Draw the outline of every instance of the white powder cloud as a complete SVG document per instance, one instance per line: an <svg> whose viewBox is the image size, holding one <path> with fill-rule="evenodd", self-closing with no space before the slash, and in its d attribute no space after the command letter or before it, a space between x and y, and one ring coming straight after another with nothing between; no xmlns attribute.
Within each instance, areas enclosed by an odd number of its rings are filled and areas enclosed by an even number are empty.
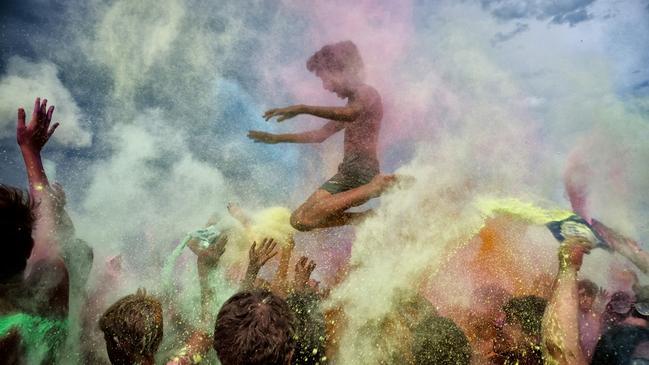
<svg viewBox="0 0 649 365"><path fill-rule="evenodd" d="M85 127L84 115L71 94L58 77L58 70L56 65L47 61L42 61L37 63L31 62L16 55L9 60L6 73L0 80L0 137L7 137L14 134L16 119L16 111L18 107L23 106L29 115L33 107L34 97L39 96L48 99L48 105L56 105L54 121L60 121L61 125L54 135L53 140L62 145L73 147L82 147L89 146L92 141L92 133Z"/></svg>

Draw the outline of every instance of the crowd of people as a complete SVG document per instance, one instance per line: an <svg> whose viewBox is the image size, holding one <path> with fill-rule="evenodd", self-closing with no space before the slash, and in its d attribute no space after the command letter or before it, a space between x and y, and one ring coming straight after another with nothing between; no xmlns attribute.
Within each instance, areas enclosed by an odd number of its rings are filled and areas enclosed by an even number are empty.
<svg viewBox="0 0 649 365"><path fill-rule="evenodd" d="M89 364L191 364L219 362L224 365L272 365L337 363L341 335L346 331L345 304L324 307L332 288L322 288L310 277L317 265L310 257L292 257L295 245L292 239L281 243L271 237L249 243L247 266L237 292L218 306L212 281L230 240L228 230L218 231L210 224L185 242L195 255L200 287L200 316L196 323L165 319L182 317L174 297L141 289L110 304L101 300L102 292L88 286L89 271L96 263L92 247L76 236L72 221L66 212L66 197L61 186L49 182L42 163L42 150L59 125L51 123L55 107L37 97L29 122L23 108L18 110L16 138L25 163L30 191L0 184L0 226L4 248L0 268L0 364L42 364L69 363L66 342L79 342L77 361ZM566 231L557 251L558 271L546 290L539 290L539 295L513 295L505 288L494 285L477 288L473 310L449 315L438 310L437 305L414 285L398 294L390 314L365 324L357 336L371 339L380 364L649 364L649 286L640 286L636 277L629 288L610 292L579 276L584 256L600 243L579 231ZM638 243L589 216L584 208L583 187L567 179L566 190L576 212L611 251L621 254L642 272L649 273L649 255ZM316 215L308 204L290 219L305 230L327 226L329 209L319 206ZM164 336L174 336L175 350L172 356L158 354ZM276 273L271 281L260 278L260 272L272 259L278 260ZM250 222L233 204L228 211L244 227ZM101 333L106 347L96 348L91 339ZM81 310L70 311L70 303L81 298ZM101 285L120 285L111 281L109 272ZM76 333L69 328L72 321L82 324ZM373 192L364 192L359 201L375 196ZM341 268L340 283L351 267ZM118 257L107 265L119 266ZM325 197L333 204L333 191Z"/></svg>

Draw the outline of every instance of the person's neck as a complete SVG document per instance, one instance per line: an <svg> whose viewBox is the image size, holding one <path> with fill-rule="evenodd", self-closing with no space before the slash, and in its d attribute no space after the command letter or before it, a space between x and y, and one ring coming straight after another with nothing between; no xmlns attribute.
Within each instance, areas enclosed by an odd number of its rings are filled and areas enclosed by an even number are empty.
<svg viewBox="0 0 649 365"><path fill-rule="evenodd" d="M358 96L360 92L360 89L362 85L361 83L357 83L359 84L354 84L350 86L347 90L345 97L350 101L354 101Z"/></svg>

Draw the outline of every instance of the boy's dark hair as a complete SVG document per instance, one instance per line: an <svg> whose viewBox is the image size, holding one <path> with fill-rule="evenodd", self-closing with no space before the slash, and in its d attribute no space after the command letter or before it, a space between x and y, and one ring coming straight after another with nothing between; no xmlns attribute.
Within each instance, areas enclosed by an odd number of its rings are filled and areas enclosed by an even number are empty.
<svg viewBox="0 0 649 365"><path fill-rule="evenodd" d="M577 286L578 286L578 290L584 290L585 294L589 296L590 297L594 297L596 296L598 292L598 288L597 284L596 284L590 280L586 279L583 279L578 281Z"/></svg>
<svg viewBox="0 0 649 365"><path fill-rule="evenodd" d="M318 296L314 293L293 293L288 296L286 300L295 317L295 335L296 343L295 347L296 351L290 363L304 365L315 364L326 365L325 348L326 331L325 324L325 318L319 307L320 301Z"/></svg>
<svg viewBox="0 0 649 365"><path fill-rule="evenodd" d="M3 252L0 256L0 281L6 280L24 271L27 261L31 254L34 244L32 236L32 230L35 218L33 214L33 206L28 194L19 189L0 184L0 228L2 237L0 241L4 244L2 248Z"/></svg>
<svg viewBox="0 0 649 365"><path fill-rule="evenodd" d="M643 327L631 326L615 326L603 333L596 346L591 365L606 365L629 364L636 347L641 343L649 341L649 329Z"/></svg>
<svg viewBox="0 0 649 365"><path fill-rule="evenodd" d="M506 321L509 323L517 323L521 325L523 331L527 334L540 336L542 320L547 303L545 299L535 296L528 296L516 297L509 300L502 308L506 315Z"/></svg>
<svg viewBox="0 0 649 365"><path fill-rule="evenodd" d="M355 44L351 41L344 41L336 43L325 45L308 59L306 66L309 71L316 73L320 71L334 72L338 72L362 78L363 62L359 52Z"/></svg>
<svg viewBox="0 0 649 365"><path fill-rule="evenodd" d="M239 292L226 301L219 311L216 321L213 346L221 363L225 365L288 365L294 351L294 318L290 309L285 301L268 291L264 290Z"/></svg>
<svg viewBox="0 0 649 365"><path fill-rule="evenodd" d="M141 289L135 294L128 295L120 299L108 308L100 318L99 327L103 331L109 356L112 364L132 363L148 357L154 356L158 349L163 337L163 320L161 303L154 297L147 295L145 291Z"/></svg>
<svg viewBox="0 0 649 365"><path fill-rule="evenodd" d="M447 318L435 316L429 316L424 319L414 328L413 333L412 354L416 365L438 364L443 365L466 365L470 364L472 351L467 338L460 328L451 320Z"/></svg>

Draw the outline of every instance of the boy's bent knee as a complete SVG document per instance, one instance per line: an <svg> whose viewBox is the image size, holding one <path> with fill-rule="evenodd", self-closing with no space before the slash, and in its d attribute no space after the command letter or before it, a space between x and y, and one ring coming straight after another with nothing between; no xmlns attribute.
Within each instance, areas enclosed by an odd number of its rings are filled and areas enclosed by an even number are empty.
<svg viewBox="0 0 649 365"><path fill-rule="evenodd" d="M291 226L297 230L302 232L306 232L316 228L312 223L314 223L303 217L306 215L302 211L298 209L291 214L290 221Z"/></svg>

